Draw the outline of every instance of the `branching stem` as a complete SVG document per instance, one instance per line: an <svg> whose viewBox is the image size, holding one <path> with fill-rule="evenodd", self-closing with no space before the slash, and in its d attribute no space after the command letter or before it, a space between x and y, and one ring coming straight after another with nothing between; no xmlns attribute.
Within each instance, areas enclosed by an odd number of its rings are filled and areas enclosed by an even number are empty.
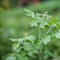
<svg viewBox="0 0 60 60"><path fill-rule="evenodd" d="M44 60L44 43L41 43L40 53L39 56L39 60ZM42 37L42 29L39 28L39 41Z"/></svg>

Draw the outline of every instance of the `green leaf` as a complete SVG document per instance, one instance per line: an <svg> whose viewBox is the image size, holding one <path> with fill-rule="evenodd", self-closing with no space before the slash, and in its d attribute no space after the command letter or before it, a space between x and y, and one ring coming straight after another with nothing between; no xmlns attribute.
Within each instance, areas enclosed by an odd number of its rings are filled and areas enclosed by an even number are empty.
<svg viewBox="0 0 60 60"><path fill-rule="evenodd" d="M37 22L33 20L31 23L31 27L35 26L36 28L37 26Z"/></svg>
<svg viewBox="0 0 60 60"><path fill-rule="evenodd" d="M6 60L16 60L16 57L12 56L8 56Z"/></svg>
<svg viewBox="0 0 60 60"><path fill-rule="evenodd" d="M59 22L56 18L52 18L49 23L50 26L55 25L57 28L57 26L59 23Z"/></svg>
<svg viewBox="0 0 60 60"><path fill-rule="evenodd" d="M41 28L45 28L46 25L48 25L48 23L43 21L39 26Z"/></svg>
<svg viewBox="0 0 60 60"><path fill-rule="evenodd" d="M56 34L56 38L60 38L60 28L59 30Z"/></svg>
<svg viewBox="0 0 60 60"><path fill-rule="evenodd" d="M45 45L49 42L50 42L51 38L50 34L49 36L47 36L42 40Z"/></svg>
<svg viewBox="0 0 60 60"><path fill-rule="evenodd" d="M19 43L14 43L12 48L14 52L15 51L17 51L15 50L19 47Z"/></svg>
<svg viewBox="0 0 60 60"><path fill-rule="evenodd" d="M17 56L17 60L28 60L28 57L20 55L19 53Z"/></svg>
<svg viewBox="0 0 60 60"><path fill-rule="evenodd" d="M17 42L19 40L17 39L9 39L13 42Z"/></svg>
<svg viewBox="0 0 60 60"><path fill-rule="evenodd" d="M25 42L30 41L28 42L34 43L35 39L35 38L32 34L31 36L25 37L23 38Z"/></svg>
<svg viewBox="0 0 60 60"><path fill-rule="evenodd" d="M31 11L27 9L25 9L26 15L29 16L33 17L34 19L35 15L34 12Z"/></svg>
<svg viewBox="0 0 60 60"><path fill-rule="evenodd" d="M24 45L24 49L28 51L30 51L32 48L32 44L28 42L25 42Z"/></svg>
<svg viewBox="0 0 60 60"><path fill-rule="evenodd" d="M31 57L36 58L39 53L38 50L33 50L31 51L30 51L28 55Z"/></svg>

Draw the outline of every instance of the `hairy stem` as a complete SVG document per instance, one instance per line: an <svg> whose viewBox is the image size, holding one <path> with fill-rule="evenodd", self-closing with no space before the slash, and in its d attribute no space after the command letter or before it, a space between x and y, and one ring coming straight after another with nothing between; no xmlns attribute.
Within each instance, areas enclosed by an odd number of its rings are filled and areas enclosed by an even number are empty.
<svg viewBox="0 0 60 60"><path fill-rule="evenodd" d="M44 43L41 43L40 52L39 56L39 60L44 60ZM39 41L42 37L42 29L39 28Z"/></svg>

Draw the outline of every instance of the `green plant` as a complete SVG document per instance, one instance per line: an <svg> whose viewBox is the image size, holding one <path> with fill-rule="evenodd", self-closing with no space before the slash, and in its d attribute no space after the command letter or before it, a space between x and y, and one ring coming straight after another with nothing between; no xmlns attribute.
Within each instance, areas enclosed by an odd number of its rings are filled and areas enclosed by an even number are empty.
<svg viewBox="0 0 60 60"><path fill-rule="evenodd" d="M17 39L10 39L12 42L12 48L13 52L12 53L8 55L6 60L38 60L36 59L41 60L47 60L48 55L50 55L54 57L53 55L55 54L53 54L47 49L47 45L51 40L56 39L60 39L60 28L59 30L60 26L59 28L60 24L59 21L57 19L53 18L49 15L48 15L46 11L44 14L35 13L31 11L30 11L27 9L25 9L26 15L31 17L32 19L31 23L31 27L35 27L37 29L38 35L37 37L32 35L30 36L25 37Z"/></svg>

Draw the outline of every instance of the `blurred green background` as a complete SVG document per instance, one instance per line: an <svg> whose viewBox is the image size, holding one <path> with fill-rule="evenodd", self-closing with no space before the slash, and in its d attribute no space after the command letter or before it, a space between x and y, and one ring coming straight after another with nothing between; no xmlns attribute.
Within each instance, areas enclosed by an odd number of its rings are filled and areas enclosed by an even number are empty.
<svg viewBox="0 0 60 60"><path fill-rule="evenodd" d="M36 34L36 29L35 28L31 28L30 25L31 18L26 16L26 13L24 12L24 8L26 8L35 12L42 13L46 12L46 11L51 15L56 18L60 20L60 0L0 0L0 60L4 60L6 55L12 52L11 47L11 42L8 40L11 38L19 38L25 36L31 35L32 34L36 36L37 32ZM50 44L48 44L49 49L56 54L56 57L59 58L60 56L60 41L56 40L52 41L51 40Z"/></svg>

